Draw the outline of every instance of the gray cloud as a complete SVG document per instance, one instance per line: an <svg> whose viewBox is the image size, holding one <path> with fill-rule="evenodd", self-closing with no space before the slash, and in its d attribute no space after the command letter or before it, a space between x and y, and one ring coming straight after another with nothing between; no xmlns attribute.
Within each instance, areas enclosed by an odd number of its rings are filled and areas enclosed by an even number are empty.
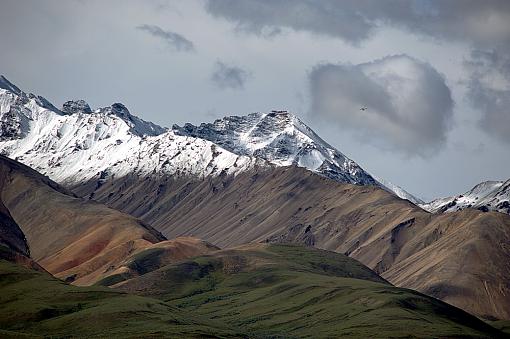
<svg viewBox="0 0 510 339"><path fill-rule="evenodd" d="M340 38L352 43L358 43L368 38L382 25L395 26L440 39L464 40L478 44L494 45L510 41L510 2L505 0L466 0L462 1L452 0L388 0L384 1L372 0L323 0L317 1L299 0L209 0L206 5L208 12L217 17L224 18L236 24L239 28L249 32L259 33L266 29L289 28L299 31L306 31Z"/></svg>
<svg viewBox="0 0 510 339"><path fill-rule="evenodd" d="M183 36L177 33L163 30L161 27L154 25L149 25L145 24L137 27L140 30L148 33L153 36L163 40L163 41L176 50L179 51L191 52L195 50L194 44Z"/></svg>
<svg viewBox="0 0 510 339"><path fill-rule="evenodd" d="M215 16L224 18L235 23L238 29L266 36L271 36L280 32L280 28L289 28L299 31L306 31L341 38L352 43L356 43L367 38L375 27L375 23L365 16L353 2L345 1L340 2L336 1L262 0L257 1L243 0L220 0L218 1L208 1L206 7L209 13Z"/></svg>
<svg viewBox="0 0 510 339"><path fill-rule="evenodd" d="M396 55L358 65L342 64L321 64L316 66L309 75L312 104L310 113L313 117L336 124L341 129L354 132L365 141L385 149L393 149L408 155L430 156L445 143L452 116L453 100L443 77L430 65L405 55Z"/></svg>
<svg viewBox="0 0 510 339"><path fill-rule="evenodd" d="M250 72L241 68L237 66L231 65L226 64L220 61L216 61L215 68L211 76L211 81L216 84L219 88L224 89L243 89L246 82L251 76Z"/></svg>
<svg viewBox="0 0 510 339"><path fill-rule="evenodd" d="M482 112L482 117L478 125L491 136L510 144L510 57L503 55L494 50L492 51L473 51L469 59L465 61L465 66L472 72L468 82L468 97L472 104Z"/></svg>
<svg viewBox="0 0 510 339"><path fill-rule="evenodd" d="M405 11L396 13L386 19L392 24L406 28L411 31L431 36L438 39L462 41L478 47L498 46L502 47L510 41L510 27L508 23L510 19L510 2L503 0L489 0L485 1L471 0L458 1L454 0L436 0L422 1L414 0L414 9L410 12Z"/></svg>

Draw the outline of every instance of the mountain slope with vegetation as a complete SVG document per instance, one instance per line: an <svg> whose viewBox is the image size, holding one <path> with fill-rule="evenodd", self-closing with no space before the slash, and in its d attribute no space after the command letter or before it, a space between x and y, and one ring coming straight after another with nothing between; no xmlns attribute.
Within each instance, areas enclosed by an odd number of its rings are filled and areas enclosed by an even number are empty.
<svg viewBox="0 0 510 339"><path fill-rule="evenodd" d="M195 313L246 331L253 337L321 338L332 337L430 338L441 337L498 337L500 333L475 317L450 305L413 291L394 287L356 261L341 254L297 246L252 244L233 249L218 251L212 254L165 266L157 270L116 285L119 290L157 298L166 301L181 310Z"/></svg>
<svg viewBox="0 0 510 339"><path fill-rule="evenodd" d="M52 277L47 273L34 271L0 259L0 338L46 337L59 338L77 337L86 338L111 338L115 337L130 338L162 338L240 338L245 336L241 333L230 330L221 324L204 320L161 301L144 297L132 296L105 288L95 287L80 287L72 286Z"/></svg>

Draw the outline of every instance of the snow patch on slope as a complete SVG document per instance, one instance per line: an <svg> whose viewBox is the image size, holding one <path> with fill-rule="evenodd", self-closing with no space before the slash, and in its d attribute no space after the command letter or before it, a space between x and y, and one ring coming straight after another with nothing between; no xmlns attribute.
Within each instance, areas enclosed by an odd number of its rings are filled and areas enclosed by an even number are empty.
<svg viewBox="0 0 510 339"><path fill-rule="evenodd" d="M375 179L389 190L394 193L398 196L403 199L406 199L417 205L424 204L424 201L414 196L399 186L396 185L391 182L378 177L373 176Z"/></svg>

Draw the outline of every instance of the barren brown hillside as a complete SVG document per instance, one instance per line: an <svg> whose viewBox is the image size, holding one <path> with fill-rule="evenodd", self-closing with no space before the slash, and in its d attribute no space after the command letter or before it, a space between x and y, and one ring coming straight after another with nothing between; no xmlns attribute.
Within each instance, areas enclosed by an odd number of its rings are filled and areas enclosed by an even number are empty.
<svg viewBox="0 0 510 339"><path fill-rule="evenodd" d="M94 182L72 188L76 193L93 198L110 206L131 214L151 224L169 238L186 235L196 236L221 247L227 247L250 242L296 242L344 253L359 260L396 285L415 289L437 297L482 317L510 319L510 217L499 213L484 213L475 209L441 215L433 215L412 204L376 187L341 184L316 175L300 168L290 167L242 173L235 177L227 176L198 180L126 177L107 182L97 189Z"/></svg>
<svg viewBox="0 0 510 339"><path fill-rule="evenodd" d="M165 239L160 233L135 218L95 202L78 198L55 183L26 166L2 156L0 160L0 172L3 178L0 193L2 203L26 236L32 258L48 271L58 277L79 285L91 284L122 262L130 254Z"/></svg>
<svg viewBox="0 0 510 339"><path fill-rule="evenodd" d="M4 205L0 198L0 259L5 260L19 264L25 267L35 269L40 271L44 271L41 267L30 258L30 250L24 235L22 231L10 214L8 209ZM0 171L0 190L6 184L7 172L3 171Z"/></svg>

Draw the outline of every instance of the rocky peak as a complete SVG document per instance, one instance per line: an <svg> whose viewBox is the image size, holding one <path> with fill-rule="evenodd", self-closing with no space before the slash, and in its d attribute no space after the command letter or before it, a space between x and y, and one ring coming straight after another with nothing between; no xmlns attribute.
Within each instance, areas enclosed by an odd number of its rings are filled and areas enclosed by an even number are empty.
<svg viewBox="0 0 510 339"><path fill-rule="evenodd" d="M127 123L130 128L131 132L140 136L145 135L155 136L166 132L166 128L164 128L154 123L145 121L131 114L127 107L121 103L115 103L110 106L98 109L96 112L97 113L109 115L113 115L118 117Z"/></svg>
<svg viewBox="0 0 510 339"><path fill-rule="evenodd" d="M93 112L88 104L88 103L83 100L72 100L64 103L62 108L62 112L65 114L71 115L77 113L84 113L89 114Z"/></svg>
<svg viewBox="0 0 510 339"><path fill-rule="evenodd" d="M231 116L216 120L212 123L203 123L198 126L186 124L182 127L174 125L173 129L176 134L184 135L206 139L217 144L234 153L260 158L280 166L298 165L338 181L359 184L367 184L378 185L376 181L358 165L323 140L296 116L285 110L274 110L268 113L253 113L246 116Z"/></svg>
<svg viewBox="0 0 510 339"><path fill-rule="evenodd" d="M20 95L22 92L18 87L13 84L7 79L2 75L0 75L0 88L3 89L7 90L17 95Z"/></svg>
<svg viewBox="0 0 510 339"><path fill-rule="evenodd" d="M104 113L109 114L113 114L120 117L121 118L126 119L130 119L131 115L129 111L126 106L121 103L115 103L110 106L102 109L101 108L101 112Z"/></svg>

